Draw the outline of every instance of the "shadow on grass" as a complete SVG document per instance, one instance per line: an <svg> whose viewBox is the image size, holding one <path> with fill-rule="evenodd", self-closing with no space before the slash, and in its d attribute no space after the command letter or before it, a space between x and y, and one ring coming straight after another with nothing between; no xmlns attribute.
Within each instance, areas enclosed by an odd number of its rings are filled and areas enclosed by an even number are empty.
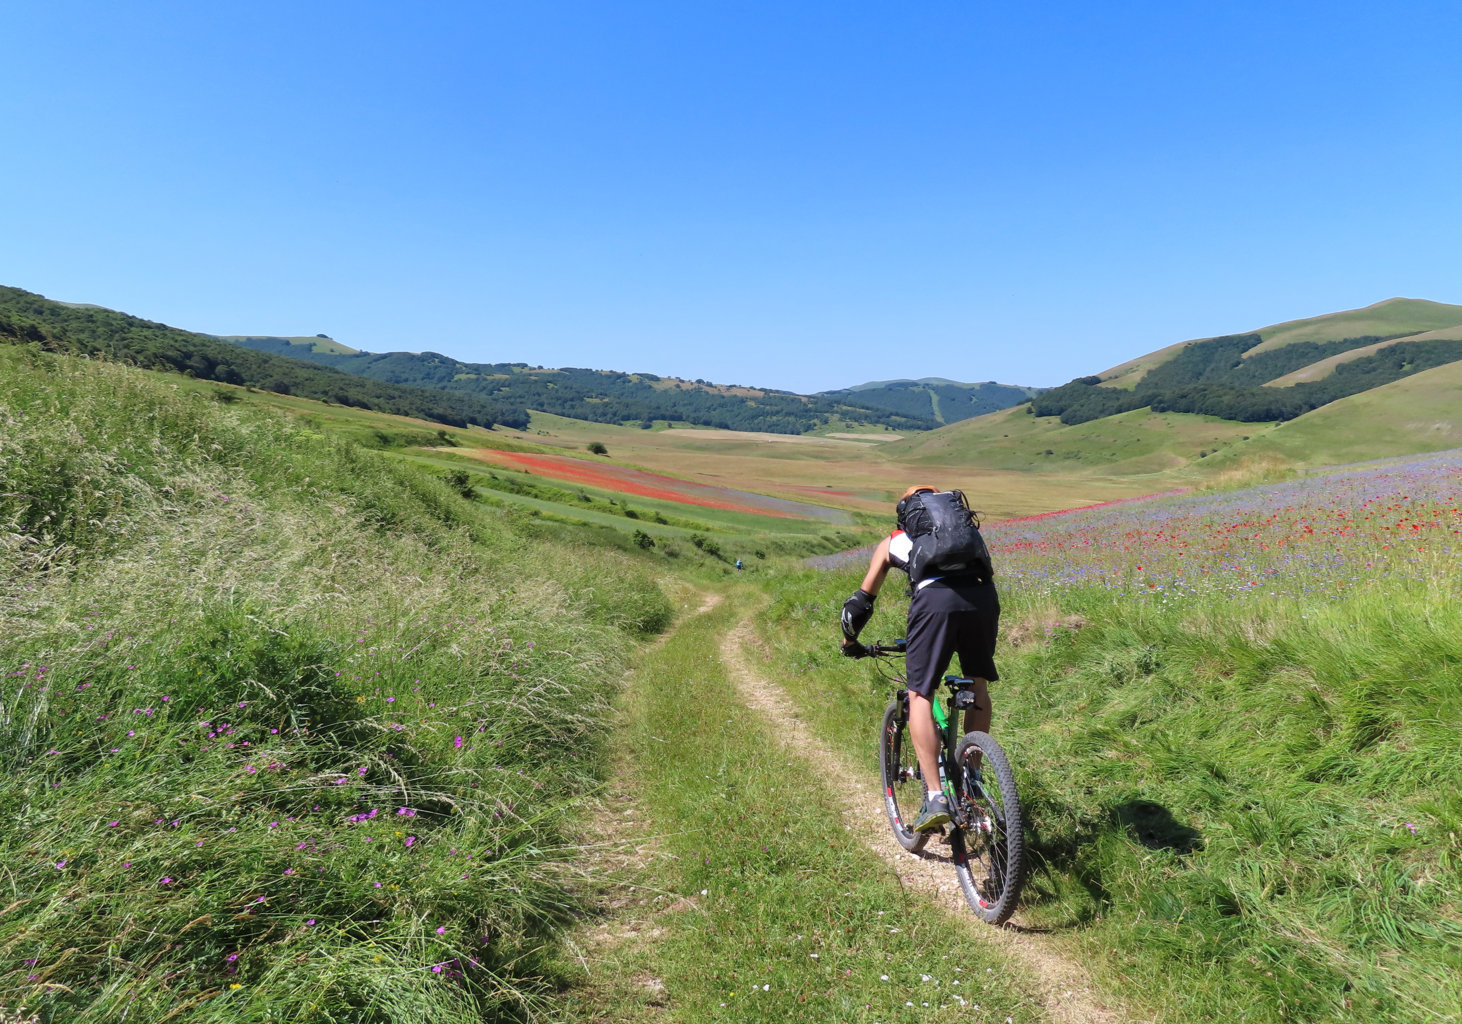
<svg viewBox="0 0 1462 1024"><path fill-rule="evenodd" d="M1138 843L1150 850L1167 850L1180 855L1187 855L1203 848L1202 835L1194 828L1178 821L1166 807L1151 800L1132 800L1117 805L1111 812L1112 821Z"/></svg>
<svg viewBox="0 0 1462 1024"><path fill-rule="evenodd" d="M1085 813L1055 798L1036 783L1023 796L1028 863L1028 879L1022 901L1025 906L1069 907L1069 916L1060 923L1051 923L1038 930L1059 931L1084 927L1097 918L1111 901L1106 877L1112 840L1132 842L1152 851L1168 851L1180 859L1203 848L1203 835L1195 828L1178 820L1168 808L1152 800L1134 799ZM1085 899L1072 900L1073 890L1083 892Z"/></svg>

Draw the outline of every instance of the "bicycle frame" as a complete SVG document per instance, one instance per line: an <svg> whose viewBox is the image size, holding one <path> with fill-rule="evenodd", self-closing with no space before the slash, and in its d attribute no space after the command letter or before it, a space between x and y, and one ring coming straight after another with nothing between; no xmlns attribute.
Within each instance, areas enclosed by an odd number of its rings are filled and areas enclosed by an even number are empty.
<svg viewBox="0 0 1462 1024"><path fill-rule="evenodd" d="M962 773L952 771L955 748L963 733L961 728L964 712L976 708L973 679L946 674L942 682L952 690L944 699L943 708L945 721L942 727L938 723L939 714L935 712L935 724L939 731L941 740L939 762L939 787L948 799L953 824L961 829L967 825L964 802L960 798L963 787ZM909 695L907 689L900 688L896 696L901 721L907 724L909 716ZM939 707L939 695L931 695L931 707ZM902 687L902 677L896 677Z"/></svg>
<svg viewBox="0 0 1462 1024"><path fill-rule="evenodd" d="M963 786L962 773L953 771L955 748L963 734L961 730L964 713L977 707L974 679L946 674L941 682L951 690L941 706L938 691L931 695L930 701L941 740L939 759L939 787L949 801L952 823L962 830L967 824L964 802L960 798ZM901 722L907 724L909 717L909 701L904 676L896 672L890 678L899 688L896 695ZM890 645L875 644L864 646L867 653L874 657L905 653L907 643L901 639ZM944 718L943 726L939 722L940 717Z"/></svg>

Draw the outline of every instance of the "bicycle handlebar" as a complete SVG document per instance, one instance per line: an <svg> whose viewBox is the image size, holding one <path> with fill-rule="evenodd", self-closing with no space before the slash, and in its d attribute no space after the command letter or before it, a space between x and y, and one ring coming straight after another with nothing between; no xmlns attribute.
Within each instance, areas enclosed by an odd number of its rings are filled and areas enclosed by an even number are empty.
<svg viewBox="0 0 1462 1024"><path fill-rule="evenodd" d="M863 649L867 656L875 657L907 654L907 641L903 638L898 638L891 644L864 644Z"/></svg>

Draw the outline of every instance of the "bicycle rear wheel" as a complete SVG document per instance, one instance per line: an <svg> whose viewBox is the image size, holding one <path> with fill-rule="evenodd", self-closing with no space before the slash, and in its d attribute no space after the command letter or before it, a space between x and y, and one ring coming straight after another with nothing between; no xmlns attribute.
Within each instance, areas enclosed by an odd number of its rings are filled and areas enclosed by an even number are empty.
<svg viewBox="0 0 1462 1024"><path fill-rule="evenodd" d="M959 778L962 827L953 831L951 845L961 889L974 912L989 924L1003 924L1013 913L1026 877L1025 848L1022 814L1011 765L999 744L988 734L976 731L964 735L955 748L955 765ZM982 763L978 769L973 766L976 759Z"/></svg>
<svg viewBox="0 0 1462 1024"><path fill-rule="evenodd" d="M908 810L917 814L925 795L924 781L919 777L917 759L908 729L907 715L897 696L885 709L880 736L880 763L886 812L896 841L909 852L920 852L928 842L929 834L913 832L905 825L904 814Z"/></svg>

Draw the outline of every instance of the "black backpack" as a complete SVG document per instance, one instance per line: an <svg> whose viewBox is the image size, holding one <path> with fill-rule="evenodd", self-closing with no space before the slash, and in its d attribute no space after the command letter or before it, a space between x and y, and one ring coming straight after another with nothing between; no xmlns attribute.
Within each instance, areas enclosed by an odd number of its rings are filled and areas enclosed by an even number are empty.
<svg viewBox="0 0 1462 1024"><path fill-rule="evenodd" d="M898 504L898 523L913 543L908 563L909 578L913 584L934 576L964 576L992 579L992 568L988 549L980 533L978 516L969 508L962 491L916 492Z"/></svg>

